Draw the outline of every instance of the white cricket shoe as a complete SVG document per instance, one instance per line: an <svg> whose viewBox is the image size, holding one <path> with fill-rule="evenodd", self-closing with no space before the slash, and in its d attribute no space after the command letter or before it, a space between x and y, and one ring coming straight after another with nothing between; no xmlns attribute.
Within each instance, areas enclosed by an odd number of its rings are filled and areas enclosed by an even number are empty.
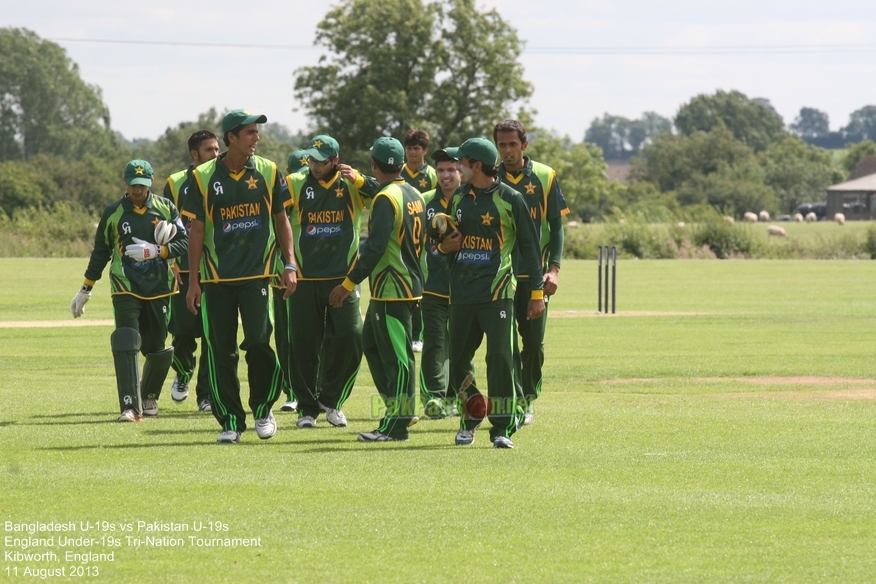
<svg viewBox="0 0 876 584"><path fill-rule="evenodd" d="M293 412L297 410L297 405L298 405L297 401L291 400L287 400L280 408L280 410L286 412Z"/></svg>
<svg viewBox="0 0 876 584"><path fill-rule="evenodd" d="M339 427L347 427L347 420L342 410L330 408L326 410L326 419L332 426Z"/></svg>
<svg viewBox="0 0 876 584"><path fill-rule="evenodd" d="M269 412L267 418L256 419L256 431L259 438L264 440L269 439L275 435L277 428L275 419L272 412Z"/></svg>
<svg viewBox="0 0 876 584"><path fill-rule="evenodd" d="M143 415L146 417L156 417L158 414L158 404L156 399L148 398L143 401Z"/></svg>
<svg viewBox="0 0 876 584"><path fill-rule="evenodd" d="M228 430L221 433L217 438L217 442L221 444L235 444L240 442L240 438L241 436L240 432L235 431L231 430Z"/></svg>
<svg viewBox="0 0 876 584"><path fill-rule="evenodd" d="M177 374L174 379L171 389L171 394L172 400L176 403L183 403L187 399L189 392L189 382L182 382L179 375Z"/></svg>
<svg viewBox="0 0 876 584"><path fill-rule="evenodd" d="M422 353L423 347L423 342L421 341L412 341L412 344L411 342L413 352L418 353Z"/></svg>
<svg viewBox="0 0 876 584"><path fill-rule="evenodd" d="M316 421L313 417L308 415L309 416L303 416L297 421L296 426L299 428L316 428Z"/></svg>
<svg viewBox="0 0 876 584"><path fill-rule="evenodd" d="M204 398L199 402L198 411L203 412L212 412L212 405L209 399Z"/></svg>
<svg viewBox="0 0 876 584"><path fill-rule="evenodd" d="M493 448L498 448L513 449L514 447L512 440L510 438L503 436L496 436L493 440Z"/></svg>
<svg viewBox="0 0 876 584"><path fill-rule="evenodd" d="M474 443L475 437L475 430L470 430L460 429L457 433L455 439L455 445L470 445Z"/></svg>
<svg viewBox="0 0 876 584"><path fill-rule="evenodd" d="M142 417L135 409L131 408L127 408L120 415L117 420L119 422L137 422L142 421Z"/></svg>

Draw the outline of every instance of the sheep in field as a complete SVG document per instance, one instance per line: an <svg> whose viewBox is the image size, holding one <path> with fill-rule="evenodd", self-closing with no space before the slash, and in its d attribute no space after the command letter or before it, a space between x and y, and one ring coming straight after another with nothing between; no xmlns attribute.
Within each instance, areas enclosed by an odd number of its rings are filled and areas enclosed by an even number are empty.
<svg viewBox="0 0 876 584"><path fill-rule="evenodd" d="M773 225L768 226L768 235L774 236L787 237L786 231L781 227Z"/></svg>
<svg viewBox="0 0 876 584"><path fill-rule="evenodd" d="M735 224L735 220L733 217L729 216L724 216L723 219L728 223L732 225Z"/></svg>
<svg viewBox="0 0 876 584"><path fill-rule="evenodd" d="M763 210L762 210L759 215L759 219L762 221L770 221L770 215L767 211Z"/></svg>
<svg viewBox="0 0 876 584"><path fill-rule="evenodd" d="M817 217L815 213L813 212L809 212L805 217L806 222L813 222L817 221Z"/></svg>
<svg viewBox="0 0 876 584"><path fill-rule="evenodd" d="M802 214L798 213L795 213L794 217L794 221L798 223L804 222L803 221L804 219Z"/></svg>
<svg viewBox="0 0 876 584"><path fill-rule="evenodd" d="M840 213L836 213L834 217L834 220L840 225L844 225L845 223L845 218L844 214Z"/></svg>
<svg viewBox="0 0 876 584"><path fill-rule="evenodd" d="M749 222L754 223L758 221L758 216L755 214L751 212L746 212L743 217L746 222Z"/></svg>

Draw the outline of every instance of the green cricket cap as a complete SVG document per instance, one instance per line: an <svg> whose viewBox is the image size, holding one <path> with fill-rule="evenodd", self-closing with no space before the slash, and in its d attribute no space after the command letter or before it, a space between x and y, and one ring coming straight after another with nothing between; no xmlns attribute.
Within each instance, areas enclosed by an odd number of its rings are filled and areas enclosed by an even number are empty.
<svg viewBox="0 0 876 584"><path fill-rule="evenodd" d="M466 156L482 163L487 166L492 167L498 166L499 160L499 156L498 151L492 142L484 138L470 138L463 143L457 150L457 157Z"/></svg>
<svg viewBox="0 0 876 584"><path fill-rule="evenodd" d="M401 143L396 138L384 136L376 140L374 144L371 148L372 157L382 163L392 165L402 165L405 160L405 153L404 148Z"/></svg>
<svg viewBox="0 0 876 584"><path fill-rule="evenodd" d="M147 161L140 159L136 159L131 161L126 165L124 173L124 178L127 185L139 185L152 186L153 170L151 164Z"/></svg>
<svg viewBox="0 0 876 584"><path fill-rule="evenodd" d="M339 155L339 146L337 141L329 135L317 135L311 141L311 147L305 150L306 156L312 157L316 160L321 162Z"/></svg>
<svg viewBox="0 0 876 584"><path fill-rule="evenodd" d="M446 156L454 160L458 160L459 156L458 152L459 148L457 147L448 147L437 150L433 152L431 156L432 160L437 162L442 156Z"/></svg>
<svg viewBox="0 0 876 584"><path fill-rule="evenodd" d="M246 125L254 123L262 124L267 122L267 116L260 114L251 114L248 110L240 109L228 111L223 118L221 127L223 135L237 127L242 125Z"/></svg>
<svg viewBox="0 0 876 584"><path fill-rule="evenodd" d="M287 167L290 173L294 173L307 166L307 150L294 150L287 158Z"/></svg>

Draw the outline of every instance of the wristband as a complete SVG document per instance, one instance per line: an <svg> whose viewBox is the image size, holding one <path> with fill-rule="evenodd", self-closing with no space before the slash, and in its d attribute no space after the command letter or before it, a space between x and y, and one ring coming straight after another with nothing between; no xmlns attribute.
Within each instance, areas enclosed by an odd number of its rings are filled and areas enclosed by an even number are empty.
<svg viewBox="0 0 876 584"><path fill-rule="evenodd" d="M83 284L80 290L80 292L87 293L87 292L91 292L93 288L93 286L87 284Z"/></svg>
<svg viewBox="0 0 876 584"><path fill-rule="evenodd" d="M290 270L294 272L297 272L297 266L293 264L285 264L284 269L285 270Z"/></svg>

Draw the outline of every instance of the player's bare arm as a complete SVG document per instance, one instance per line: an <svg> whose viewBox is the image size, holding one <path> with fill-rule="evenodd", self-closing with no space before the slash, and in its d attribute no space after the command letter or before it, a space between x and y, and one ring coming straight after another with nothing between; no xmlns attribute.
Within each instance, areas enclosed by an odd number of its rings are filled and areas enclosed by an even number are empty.
<svg viewBox="0 0 876 584"><path fill-rule="evenodd" d="M544 295L549 296L553 295L557 292L558 286L558 282L559 266L555 264L550 264L548 272L544 274Z"/></svg>
<svg viewBox="0 0 876 584"><path fill-rule="evenodd" d="M528 305L527 320L536 320L544 314L545 310L545 304L543 299L531 299Z"/></svg>
<svg viewBox="0 0 876 584"><path fill-rule="evenodd" d="M450 254L458 252L461 247L463 237L459 230L454 230L453 232L446 236L440 246L441 253Z"/></svg>
<svg viewBox="0 0 876 584"><path fill-rule="evenodd" d="M277 235L286 263L286 268L283 273L281 279L281 286L285 288L283 298L286 299L294 293L297 287L297 267L294 262L293 236L289 219L285 211L274 214L275 227Z"/></svg>
<svg viewBox="0 0 876 584"><path fill-rule="evenodd" d="M204 222L194 218L189 235L188 255L190 268L189 277L189 288L186 297L187 306L190 312L196 315L201 304L201 289L199 281L199 268L203 250L204 238Z"/></svg>

